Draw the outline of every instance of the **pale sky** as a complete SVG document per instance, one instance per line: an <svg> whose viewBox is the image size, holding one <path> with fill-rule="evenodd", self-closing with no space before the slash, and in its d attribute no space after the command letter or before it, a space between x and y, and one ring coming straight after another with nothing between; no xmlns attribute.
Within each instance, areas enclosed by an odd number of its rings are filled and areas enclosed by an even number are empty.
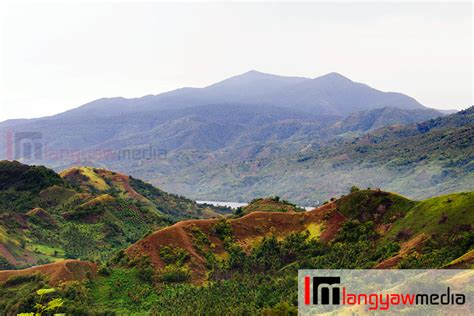
<svg viewBox="0 0 474 316"><path fill-rule="evenodd" d="M473 10L472 3L321 3L223 3L215 4L193 3L140 3L29 4L11 3L1 8L1 60L0 121L13 118L31 118L59 113L99 98L116 96L133 97L159 93L185 86L201 87L252 69L282 75L303 76L312 78L331 72L338 72L356 81L365 83L384 91L396 91L410 95L426 106L443 109L461 109L473 104L472 90L473 56L472 22Z"/></svg>

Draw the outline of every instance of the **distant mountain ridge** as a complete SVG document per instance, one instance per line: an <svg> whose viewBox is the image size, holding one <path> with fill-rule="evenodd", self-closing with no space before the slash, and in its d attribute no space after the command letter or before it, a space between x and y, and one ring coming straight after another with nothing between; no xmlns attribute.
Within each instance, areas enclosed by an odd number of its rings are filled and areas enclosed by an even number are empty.
<svg viewBox="0 0 474 316"><path fill-rule="evenodd" d="M197 199L203 197L214 199L225 195L227 200L248 201L258 196L278 195L285 199L296 201L303 205L314 205L342 193L355 183L370 187L386 187L416 199L465 190L474 190L474 107L456 113L413 124L387 126L361 133L338 137L325 143L319 143L317 139L298 150L278 151L279 146L263 148L251 158L230 160L225 158L220 162L203 160L198 164L174 173L172 177L179 177L185 185L180 185L180 190L186 195ZM164 182L173 185L167 178L160 178ZM274 154L267 154L271 148Z"/></svg>
<svg viewBox="0 0 474 316"><path fill-rule="evenodd" d="M94 150L98 148L107 150L127 147L137 147L150 144L164 150L169 151L184 147L201 150L214 150L235 144L236 139L242 140L242 145L248 145L244 139L242 133L248 134L250 143L256 139L266 143L274 128L280 128L282 123L291 120L304 125L305 132L312 137L324 136L325 132L321 130L324 126L357 111L388 107L394 107L411 110L422 110L426 108L408 96L389 92L382 92L356 82L336 73L332 73L313 79L298 77L289 77L266 74L256 71L250 71L241 75L232 77L204 88L183 88L160 94L131 99L119 98L107 98L96 100L72 110L52 116L28 120L11 120L0 123L0 141L6 146L5 140L8 131L18 132L25 131L42 133L43 140L53 150ZM256 136L263 127L267 129L267 136ZM292 137L290 131L284 138ZM151 139L147 144L142 140ZM398 121L401 125L407 122ZM53 166L46 161L46 165Z"/></svg>
<svg viewBox="0 0 474 316"><path fill-rule="evenodd" d="M138 98L127 99L122 97L104 98L96 100L71 110L47 118L57 118L77 116L114 116L141 111L145 112L154 111L174 110L203 105L219 104L224 105L267 105L283 107L319 115L346 115L356 111L388 106L406 109L421 109L425 107L412 98L400 93L384 92L372 88L367 85L355 82L337 73L330 73L313 79L301 77L292 77L273 75L252 70L243 74L232 77L203 88L182 88L155 95L149 95ZM44 119L45 118L28 120L30 122Z"/></svg>
<svg viewBox="0 0 474 316"><path fill-rule="evenodd" d="M409 124L443 116L440 112L425 107L406 95L376 90L364 84L357 83L337 73L332 73L312 79L307 78L279 76L251 71L202 88L183 88L156 95L150 95L135 99L115 98L99 99L72 110L52 116L29 120L12 120L0 123L0 143L6 148L10 136L10 155L14 150L12 137L20 132L35 133L40 136L43 150L54 154L48 155L44 154L39 161L29 160L22 152L19 157L6 157L7 150L0 151L0 158L23 158L24 162L45 165L59 171L72 166L87 165L112 169L144 179L178 194L189 193L187 189L191 184L200 183L196 196L201 192L210 192L215 182L201 182L210 174L202 174L195 169L188 171L196 177L185 182L173 176L188 168L203 166L203 171L208 172L207 164L223 164L231 167L248 160L267 161L291 156L296 152L304 152L310 148L318 150L334 139L344 139L360 135L384 126ZM120 153L135 151L143 152L150 148L163 154L157 159L151 159L144 156L136 159L118 159ZM100 153L113 153L103 157ZM223 188L229 193L233 189ZM255 180L248 180L249 186Z"/></svg>
<svg viewBox="0 0 474 316"><path fill-rule="evenodd" d="M133 113L138 110L146 112L155 111L174 110L198 106L215 104L226 105L267 105L276 106L318 115L334 115L343 116L356 111L388 106L406 109L421 109L425 107L412 98L400 93L384 92L372 88L364 84L355 82L337 73L330 73L313 79L301 77L290 77L267 74L253 70L243 74L229 78L203 88L183 88L155 95L149 95L139 98L128 99L122 98L106 98L97 100L61 114L59 116L81 115L90 114L101 116L112 116Z"/></svg>
<svg viewBox="0 0 474 316"><path fill-rule="evenodd" d="M437 110L427 109L423 109L409 110L390 107L384 107L371 110L367 110L353 113L346 117L336 125L342 132L351 131L367 131L391 125L403 125L426 121L432 118L439 116L439 112Z"/></svg>

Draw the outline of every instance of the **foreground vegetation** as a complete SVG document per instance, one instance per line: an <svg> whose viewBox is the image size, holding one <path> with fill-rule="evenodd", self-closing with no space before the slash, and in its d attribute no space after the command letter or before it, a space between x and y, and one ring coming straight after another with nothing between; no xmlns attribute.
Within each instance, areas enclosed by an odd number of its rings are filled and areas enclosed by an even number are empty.
<svg viewBox="0 0 474 316"><path fill-rule="evenodd" d="M296 277L298 268L369 268L382 259L390 257L400 249L396 244L389 242L374 246L375 232L371 223L361 224L347 223L332 246L328 246L309 238L307 233L292 234L280 242L273 235L267 238L248 255L243 254L239 249L233 249L228 260L216 267L209 283L198 286L187 283L161 282L154 278L144 278L145 273L138 267L116 267L104 268L98 278L83 282L70 282L60 285L57 291L51 294L50 299L60 298L64 303L58 310L75 315L97 313L118 314L130 312L171 315L187 315L191 314L220 315L224 314L235 315L253 314L284 315L296 315L297 297L297 282ZM34 293L45 286L44 280L39 276L19 280L11 279L3 285L0 291L0 309L9 312L19 312L32 310L39 299ZM429 260L408 258L400 263L400 267L408 266L419 268L440 268L471 248L474 235L470 232L460 238L444 244L438 253L427 253Z"/></svg>
<svg viewBox="0 0 474 316"><path fill-rule="evenodd" d="M306 230L292 232L283 237L275 233L266 234L250 248L245 248L239 243L240 237L234 229L231 221L223 219L214 222L208 234L194 225L192 231L194 248L206 258L207 279L203 282L191 282L194 271L193 258L187 250L176 245L165 245L160 248L159 255L165 265L157 270L145 253L142 257L131 256L121 251L99 268L98 276L81 281L69 281L55 285L55 290L43 297L42 301L60 300L62 306L57 306L56 311L77 315L101 314L114 315L126 314L177 315L197 314L202 315L244 315L248 314L277 315L297 315L297 270L301 268L347 269L372 268L392 262L394 268L421 268L472 267L472 260L465 260L462 266L456 264L473 251L474 239L473 223L474 193L461 193L437 197L420 202L411 201L401 196L375 190L361 190L353 188L352 193L339 199L329 208L344 215L345 220L331 240L325 241ZM10 313L33 311L39 301L38 290L51 287L43 275L10 277L0 288L0 310ZM215 237L223 243L227 256L222 256L213 248ZM330 228L329 212L326 229Z"/></svg>

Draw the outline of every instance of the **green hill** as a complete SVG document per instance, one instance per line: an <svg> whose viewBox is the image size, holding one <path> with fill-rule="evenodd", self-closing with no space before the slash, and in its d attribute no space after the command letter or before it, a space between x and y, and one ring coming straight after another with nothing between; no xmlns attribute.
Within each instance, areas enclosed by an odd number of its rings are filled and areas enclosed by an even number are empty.
<svg viewBox="0 0 474 316"><path fill-rule="evenodd" d="M166 193L140 180L108 170L85 167L69 169L60 174L41 166L29 166L16 162L0 161L0 170L0 268L24 267L68 258L79 258L84 260L103 261L110 257L114 252L127 246L153 230L167 226L177 221L190 218L205 218L219 216L218 212L226 211L208 206L201 206L186 198Z"/></svg>
<svg viewBox="0 0 474 316"><path fill-rule="evenodd" d="M261 199L254 201L246 215L236 218L183 221L151 233L115 256L99 269L99 274L84 281L70 281L56 286L56 291L50 297L64 300L64 305L58 311L73 314L109 313L168 314L237 314L296 315L297 297L297 269L411 268L473 267L474 236L474 192L450 194L416 202L394 193L377 190L359 190L354 187L350 193L309 212L281 211L282 203L273 199ZM35 290L45 286L49 273L28 276L25 271L0 285L0 309L9 313L32 311L36 301Z"/></svg>
<svg viewBox="0 0 474 316"><path fill-rule="evenodd" d="M405 216L395 223L391 229L389 236L395 236L405 229L418 234L424 234L437 235L441 234L454 235L461 231L465 231L471 229L470 225L474 222L474 192L465 192L461 193L451 194L435 197L419 202L407 212Z"/></svg>
<svg viewBox="0 0 474 316"><path fill-rule="evenodd" d="M416 204L416 202L400 195L379 190L360 190L354 187L353 192L347 196L343 196L336 201L337 206L339 211L347 217L353 219L358 220L363 222L371 220L377 223L388 223L393 222L402 217Z"/></svg>
<svg viewBox="0 0 474 316"><path fill-rule="evenodd" d="M269 198L260 198L252 200L249 204L240 208L236 210L236 215L240 216L248 214L252 212L302 212L306 210L297 206L285 200L282 200L278 197L271 197Z"/></svg>

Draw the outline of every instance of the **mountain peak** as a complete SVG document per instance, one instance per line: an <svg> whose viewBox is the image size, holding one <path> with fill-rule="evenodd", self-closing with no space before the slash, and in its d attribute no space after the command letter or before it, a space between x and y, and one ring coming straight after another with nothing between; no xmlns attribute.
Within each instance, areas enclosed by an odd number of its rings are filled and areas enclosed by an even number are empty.
<svg viewBox="0 0 474 316"><path fill-rule="evenodd" d="M234 76L234 77L231 78L244 78L257 79L261 78L265 79L267 78L271 78L284 77L278 75L267 73L262 72L252 69L242 74Z"/></svg>
<svg viewBox="0 0 474 316"><path fill-rule="evenodd" d="M252 69L253 70L250 70L242 74L243 75L259 75L266 74L261 72L260 72L256 70Z"/></svg>
<svg viewBox="0 0 474 316"><path fill-rule="evenodd" d="M315 79L320 80L340 81L349 81L353 82L350 79L336 72L333 72L326 74L315 78Z"/></svg>
<svg viewBox="0 0 474 316"><path fill-rule="evenodd" d="M241 88L245 87L247 95L254 91L258 91L260 94L262 91L275 90L281 89L290 85L299 83L305 80L309 80L310 79L299 77L295 77L281 76L262 72L255 70L251 70L242 74L231 77L221 81L207 87L214 88ZM241 94L240 90L238 93Z"/></svg>

